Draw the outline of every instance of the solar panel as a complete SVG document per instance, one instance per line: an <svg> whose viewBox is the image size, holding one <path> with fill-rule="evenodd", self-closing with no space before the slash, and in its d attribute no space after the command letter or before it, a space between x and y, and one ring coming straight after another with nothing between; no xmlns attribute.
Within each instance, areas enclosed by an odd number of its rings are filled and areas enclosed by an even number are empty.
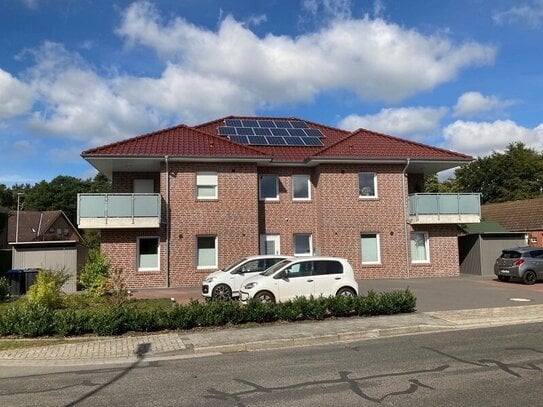
<svg viewBox="0 0 543 407"><path fill-rule="evenodd" d="M249 144L247 136L244 136L232 135L228 137L230 138L229 139L233 141L237 142L241 144Z"/></svg>
<svg viewBox="0 0 543 407"><path fill-rule="evenodd" d="M284 137L285 140L287 145L292 146L305 146L305 145L301 137Z"/></svg>
<svg viewBox="0 0 543 407"><path fill-rule="evenodd" d="M253 128L255 135L258 135L271 136L272 134L271 130L268 128L262 128L256 127L258 128Z"/></svg>
<svg viewBox="0 0 543 407"><path fill-rule="evenodd" d="M291 124L293 128L308 128L308 126L305 122L297 120L298 121L290 121Z"/></svg>
<svg viewBox="0 0 543 407"><path fill-rule="evenodd" d="M260 126L260 127L267 128L272 128L276 127L274 121L270 120L259 120L257 121Z"/></svg>
<svg viewBox="0 0 543 407"><path fill-rule="evenodd" d="M245 127L249 127L253 128L255 127L259 127L257 120L241 120L243 126Z"/></svg>
<svg viewBox="0 0 543 407"><path fill-rule="evenodd" d="M268 136L267 139L269 145L285 145L287 144L284 138L282 137L272 136Z"/></svg>
<svg viewBox="0 0 543 407"><path fill-rule="evenodd" d="M307 146L324 146L318 137L306 137L302 139Z"/></svg>
<svg viewBox="0 0 543 407"><path fill-rule="evenodd" d="M298 128L294 128L290 129L286 129L289 134L291 136L306 137L306 133L305 133L304 129Z"/></svg>
<svg viewBox="0 0 543 407"><path fill-rule="evenodd" d="M308 129L310 128L303 130L306 132L307 136L312 137L324 137L323 133L320 130L316 129Z"/></svg>
<svg viewBox="0 0 543 407"><path fill-rule="evenodd" d="M289 136L289 135L286 129L282 128L274 128L270 129L272 134L275 136Z"/></svg>
<svg viewBox="0 0 543 407"><path fill-rule="evenodd" d="M240 135L246 135L250 136L254 135L253 129L248 127L236 127L237 134Z"/></svg>
<svg viewBox="0 0 543 407"><path fill-rule="evenodd" d="M265 136L248 136L249 144L256 145L266 145L268 144L267 139Z"/></svg>
<svg viewBox="0 0 543 407"><path fill-rule="evenodd" d="M236 133L236 129L233 127L219 127L218 130L220 135L235 135Z"/></svg>
<svg viewBox="0 0 543 407"><path fill-rule="evenodd" d="M290 123L290 121L281 121L275 120L275 123L278 128L290 128L292 127Z"/></svg>
<svg viewBox="0 0 543 407"><path fill-rule="evenodd" d="M241 120L237 119L225 119L225 122L226 126L239 127L243 126L242 125Z"/></svg>

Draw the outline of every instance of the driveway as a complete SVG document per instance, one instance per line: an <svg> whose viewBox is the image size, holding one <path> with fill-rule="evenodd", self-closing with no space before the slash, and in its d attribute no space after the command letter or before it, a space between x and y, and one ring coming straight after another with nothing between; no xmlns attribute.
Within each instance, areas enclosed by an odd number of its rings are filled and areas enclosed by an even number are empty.
<svg viewBox="0 0 543 407"><path fill-rule="evenodd" d="M500 282L492 276L475 276L463 275L458 277L448 278L398 279L358 280L361 294L365 294L370 290L378 292L409 289L417 296L417 310L423 312L518 306L525 305L543 304L543 282L530 286L514 282L506 283ZM202 297L199 286L165 289L146 289L132 290L132 295L136 298L173 298L177 303L186 304L192 299L201 301Z"/></svg>

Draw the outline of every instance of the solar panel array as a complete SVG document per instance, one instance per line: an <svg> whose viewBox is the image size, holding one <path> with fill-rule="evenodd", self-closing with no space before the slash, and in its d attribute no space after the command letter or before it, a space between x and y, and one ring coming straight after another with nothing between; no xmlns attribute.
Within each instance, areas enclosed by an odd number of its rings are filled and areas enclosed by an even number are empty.
<svg viewBox="0 0 543 407"><path fill-rule="evenodd" d="M250 119L224 119L225 125L218 127L218 131L219 135L224 136L235 142L248 145L295 146L323 146L320 138L325 136L320 130L309 128L307 124L300 120L272 120Z"/></svg>

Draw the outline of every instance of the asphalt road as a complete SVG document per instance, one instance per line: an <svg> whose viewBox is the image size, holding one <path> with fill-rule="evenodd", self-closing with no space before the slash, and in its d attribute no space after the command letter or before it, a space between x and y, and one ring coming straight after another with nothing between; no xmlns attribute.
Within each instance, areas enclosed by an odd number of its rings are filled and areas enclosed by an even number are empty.
<svg viewBox="0 0 543 407"><path fill-rule="evenodd" d="M0 372L0 405L5 406L226 406L443 406L480 406L541 405L541 384L543 380L543 324L530 324L497 328L399 337L336 345L273 351L219 355L170 361L148 362L144 360L126 366L45 369L2 368Z"/></svg>

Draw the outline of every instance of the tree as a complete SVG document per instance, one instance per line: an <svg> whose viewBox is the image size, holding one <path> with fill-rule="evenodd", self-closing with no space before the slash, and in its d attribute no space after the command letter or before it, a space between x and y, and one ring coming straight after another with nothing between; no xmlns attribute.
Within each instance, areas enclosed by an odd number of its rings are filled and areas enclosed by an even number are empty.
<svg viewBox="0 0 543 407"><path fill-rule="evenodd" d="M532 149L528 148L521 142L517 142L508 145L504 153L494 152L488 156L480 158L455 171L456 181L458 188L458 192L478 192L482 194L482 203L500 202L532 198L541 195L543 188L543 155Z"/></svg>

